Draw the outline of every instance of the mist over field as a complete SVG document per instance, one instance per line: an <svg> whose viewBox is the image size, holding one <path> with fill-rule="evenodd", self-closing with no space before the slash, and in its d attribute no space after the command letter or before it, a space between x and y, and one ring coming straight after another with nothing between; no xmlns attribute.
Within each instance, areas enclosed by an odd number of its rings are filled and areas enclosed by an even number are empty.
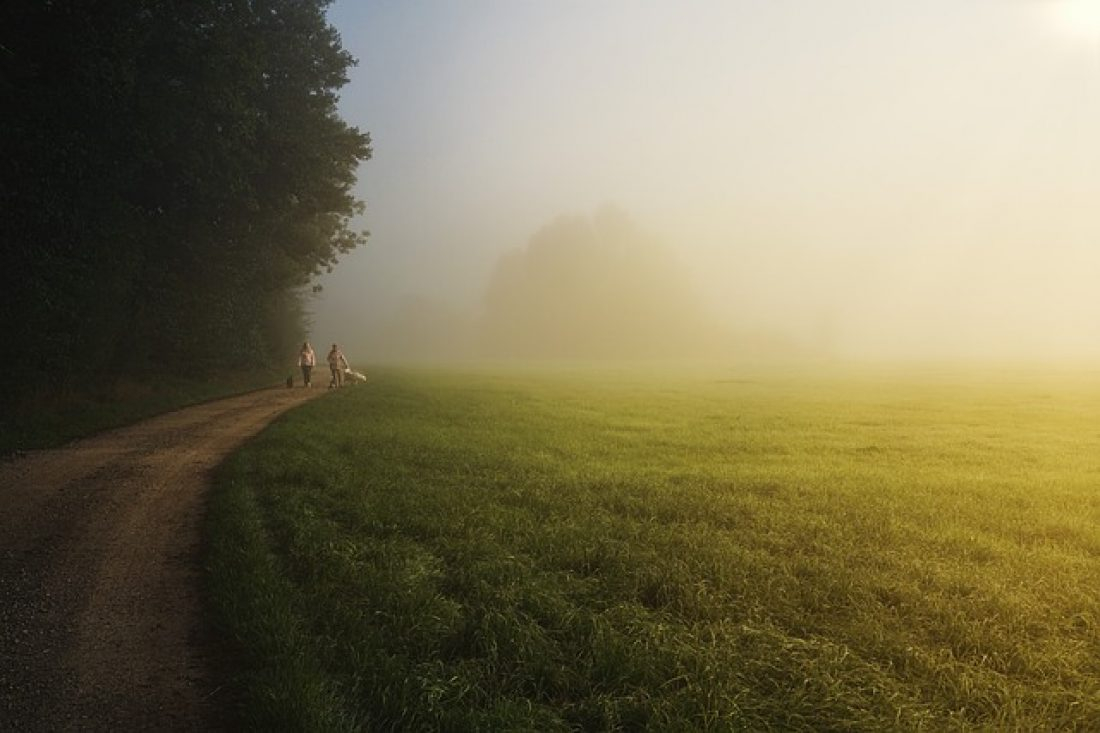
<svg viewBox="0 0 1100 733"><path fill-rule="evenodd" d="M623 240L600 228L598 214L557 218L533 236L526 246L503 253L490 271L483 295L469 304L409 295L377 326L364 325L367 351L383 359L435 359L506 357L545 359L776 359L811 358L1043 362L1092 360L1100 356L1100 304L1093 294L1099 272L1094 251L1086 247L1025 248L923 247L887 255L873 249L824 249L793 244L715 252L695 259L634 227Z"/></svg>
<svg viewBox="0 0 1100 733"><path fill-rule="evenodd" d="M343 340L359 360L482 358L742 359L746 358L1049 362L1090 361L1100 358L1100 300L1092 294L1100 269L1100 218L1092 212L1100 187L1100 12L1084 0L936 1L926 3L686 2L507 3L484 0L465 4L427 3L368 7L337 1L329 15L360 64L340 105L345 116L372 130L376 155L359 178L371 239L320 282L325 288L312 305L319 340ZM600 225L614 211L630 235Z"/></svg>
<svg viewBox="0 0 1100 733"><path fill-rule="evenodd" d="M377 339L382 352L410 358L482 357L536 359L642 359L695 358L734 354L733 337L706 307L692 279L672 248L641 230L620 210L605 208L590 216L560 217L542 228L525 247L502 253L490 275L480 309L464 316L442 304L423 299L406 301Z"/></svg>

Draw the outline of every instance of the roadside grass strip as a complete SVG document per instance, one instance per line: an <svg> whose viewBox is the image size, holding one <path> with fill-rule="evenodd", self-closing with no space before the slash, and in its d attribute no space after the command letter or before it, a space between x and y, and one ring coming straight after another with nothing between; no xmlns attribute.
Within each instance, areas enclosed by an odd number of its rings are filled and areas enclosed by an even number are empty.
<svg viewBox="0 0 1100 733"><path fill-rule="evenodd" d="M516 372L375 370L368 384L325 396L283 416L219 469L208 520L208 578L219 624L240 655L245 725L256 730L1086 730L1100 722L1100 387L1079 376L1031 374L670 374L621 371Z"/></svg>
<svg viewBox="0 0 1100 733"><path fill-rule="evenodd" d="M223 374L203 379L162 377L145 383L124 383L101 389L91 388L82 393L36 395L31 391L16 408L0 416L0 458L25 450L50 448L109 429L131 424L143 419L206 401L231 396L277 384L279 372L257 370L252 372Z"/></svg>

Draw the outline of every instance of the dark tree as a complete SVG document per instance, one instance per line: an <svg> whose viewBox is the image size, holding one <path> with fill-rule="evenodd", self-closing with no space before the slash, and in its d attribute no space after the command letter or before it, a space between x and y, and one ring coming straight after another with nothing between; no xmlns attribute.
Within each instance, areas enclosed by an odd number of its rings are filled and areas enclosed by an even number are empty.
<svg viewBox="0 0 1100 733"><path fill-rule="evenodd" d="M351 228L351 217L362 209L352 194L356 167L371 156L369 136L347 125L336 113L337 94L353 61L325 19L325 0L181 0L118 2L8 0L0 10L0 90L4 97L0 143L0 241L3 247L5 397L22 381L48 372L50 384L128 374L205 370L264 364L298 335L302 287L364 239Z"/></svg>

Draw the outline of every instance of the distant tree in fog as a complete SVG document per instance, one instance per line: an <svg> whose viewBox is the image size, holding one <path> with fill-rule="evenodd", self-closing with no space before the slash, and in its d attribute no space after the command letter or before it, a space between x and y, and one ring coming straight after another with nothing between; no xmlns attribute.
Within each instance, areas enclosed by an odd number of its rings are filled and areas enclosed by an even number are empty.
<svg viewBox="0 0 1100 733"><path fill-rule="evenodd" d="M526 248L506 254L499 261L487 288L482 333L485 347L490 354L535 358L676 358L712 353L722 336L709 317L685 271L669 247L634 224L624 212L607 207L592 216L561 217L534 235Z"/></svg>

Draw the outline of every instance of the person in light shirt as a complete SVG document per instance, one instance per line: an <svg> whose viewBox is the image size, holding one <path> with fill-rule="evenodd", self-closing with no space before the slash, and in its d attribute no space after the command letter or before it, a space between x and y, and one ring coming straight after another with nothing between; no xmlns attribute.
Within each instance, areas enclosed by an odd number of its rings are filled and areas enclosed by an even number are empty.
<svg viewBox="0 0 1100 733"><path fill-rule="evenodd" d="M335 342L327 356L327 360L332 374L332 379L328 388L334 388L343 386L343 371L350 368L346 358Z"/></svg>
<svg viewBox="0 0 1100 733"><path fill-rule="evenodd" d="M303 343L299 356L298 364L302 371L304 388L311 388L311 373L316 361L315 353L308 341Z"/></svg>

